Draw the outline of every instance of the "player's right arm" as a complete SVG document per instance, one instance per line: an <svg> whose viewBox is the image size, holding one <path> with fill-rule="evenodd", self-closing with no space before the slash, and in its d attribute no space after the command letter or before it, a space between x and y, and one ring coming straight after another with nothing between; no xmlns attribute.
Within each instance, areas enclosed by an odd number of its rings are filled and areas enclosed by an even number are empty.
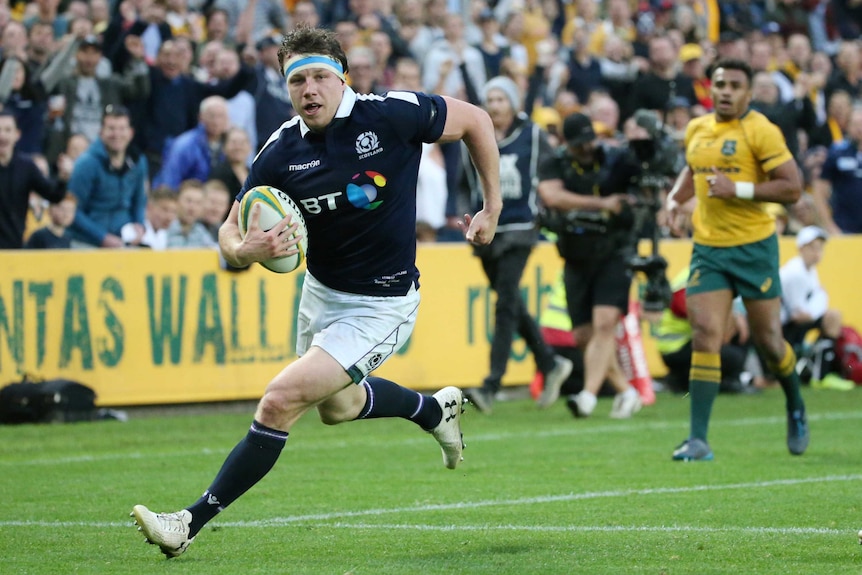
<svg viewBox="0 0 862 575"><path fill-rule="evenodd" d="M298 253L296 246L300 238L287 239L297 229L296 225L291 226L289 217L283 219L274 227L267 231L262 230L259 223L260 217L260 206L255 204L252 208L246 231L245 239L241 235L239 229L239 213L240 201L235 201L226 220L219 229L219 245L223 257L233 267L244 267L254 263Z"/></svg>
<svg viewBox="0 0 862 575"><path fill-rule="evenodd" d="M692 171L687 164L677 177L666 201L666 207L668 214L668 224L673 234L677 236L683 235L687 227L687 222L690 216L690 211L685 208L686 204L694 199L695 193L694 181Z"/></svg>

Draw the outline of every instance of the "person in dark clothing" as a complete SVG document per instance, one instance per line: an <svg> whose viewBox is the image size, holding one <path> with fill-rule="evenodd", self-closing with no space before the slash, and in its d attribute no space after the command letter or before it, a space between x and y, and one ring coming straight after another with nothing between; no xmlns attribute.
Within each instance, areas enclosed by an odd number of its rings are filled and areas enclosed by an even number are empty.
<svg viewBox="0 0 862 575"><path fill-rule="evenodd" d="M652 110L664 110L670 101L678 97L684 97L690 102L697 102L698 98L694 91L692 79L677 70L678 57L676 48L668 37L653 37L649 43L649 51L650 71L639 76L631 91L627 105L623 111L623 118L628 118L636 109L641 108Z"/></svg>
<svg viewBox="0 0 862 575"><path fill-rule="evenodd" d="M615 355L615 331L620 318L628 311L631 274L627 263L634 250L634 215L630 207L629 187L641 168L626 150L600 147L590 117L580 113L572 113L563 122L564 145L538 167L538 193L547 210L546 226L557 234L557 249L564 262L566 301L576 341L583 347L585 371L584 389L570 400L576 417L588 417L596 406L598 393L607 376L616 391L611 417L628 418L641 408L640 396L624 375Z"/></svg>
<svg viewBox="0 0 862 575"><path fill-rule="evenodd" d="M77 204L77 197L68 191L64 197L59 203L49 205L48 211L50 220L48 225L33 232L26 243L26 249L70 249L72 244L72 235L69 228L75 217Z"/></svg>
<svg viewBox="0 0 862 575"><path fill-rule="evenodd" d="M788 148L795 157L799 157L798 131L803 130L810 133L817 125L816 114L812 103L808 95L807 85L805 81L806 75L800 75L795 85L794 99L787 102L782 102L779 97L779 91L771 73L761 72L755 75L753 80L751 108L760 112L780 128L785 138Z"/></svg>
<svg viewBox="0 0 862 575"><path fill-rule="evenodd" d="M846 41L841 43L835 59L836 68L823 90L828 101L831 94L837 91L846 91L854 100L862 97L862 60L862 51L856 41Z"/></svg>
<svg viewBox="0 0 862 575"><path fill-rule="evenodd" d="M543 394L538 400L539 406L545 408L553 404L572 369L572 361L555 354L542 338L535 320L529 313L521 293L520 284L523 272L539 234L535 222L537 214L537 166L553 155L553 151L544 134L521 110L521 97L515 81L499 75L487 82L482 90L482 99L493 123L500 155L500 176L503 204L495 239L491 244L474 248L491 287L496 294L493 337L491 341L489 373L479 388L465 390L465 394L482 413L490 413L496 392L500 390L510 355L513 340L516 333L524 339L544 377L545 383ZM478 176L469 161L467 147L462 146L466 179L474 208L482 205L483 195Z"/></svg>
<svg viewBox="0 0 862 575"><path fill-rule="evenodd" d="M21 135L15 118L10 112L0 112L0 249L21 249L23 245L23 236L30 192L34 191L52 203L60 201L65 195L65 182L50 180L43 174L32 160L16 152L15 147Z"/></svg>

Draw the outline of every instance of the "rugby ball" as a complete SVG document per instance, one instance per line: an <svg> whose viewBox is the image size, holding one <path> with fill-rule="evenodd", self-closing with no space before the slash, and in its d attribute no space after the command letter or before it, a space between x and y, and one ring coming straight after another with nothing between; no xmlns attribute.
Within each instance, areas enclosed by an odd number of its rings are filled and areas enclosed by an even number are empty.
<svg viewBox="0 0 862 575"><path fill-rule="evenodd" d="M299 223L298 228L291 238L297 235L302 237L296 246L300 253L292 255L280 257L260 262L262 266L276 273L287 273L296 270L305 260L308 245L307 230L303 215L298 207L288 195L282 191L270 186L257 186L247 191L241 199L238 219L240 234L244 239L251 216L252 209L256 204L260 204L260 212L259 225L265 232L271 229L289 214L292 223Z"/></svg>

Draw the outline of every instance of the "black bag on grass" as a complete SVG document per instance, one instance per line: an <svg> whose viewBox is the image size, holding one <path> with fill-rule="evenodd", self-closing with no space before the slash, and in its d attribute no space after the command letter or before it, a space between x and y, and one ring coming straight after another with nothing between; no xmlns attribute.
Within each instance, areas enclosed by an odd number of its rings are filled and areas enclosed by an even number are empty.
<svg viewBox="0 0 862 575"><path fill-rule="evenodd" d="M0 389L0 423L7 424L91 421L96 418L95 392L87 386L77 382L65 379L57 379L40 382L32 382L25 377L23 381L10 384Z"/></svg>

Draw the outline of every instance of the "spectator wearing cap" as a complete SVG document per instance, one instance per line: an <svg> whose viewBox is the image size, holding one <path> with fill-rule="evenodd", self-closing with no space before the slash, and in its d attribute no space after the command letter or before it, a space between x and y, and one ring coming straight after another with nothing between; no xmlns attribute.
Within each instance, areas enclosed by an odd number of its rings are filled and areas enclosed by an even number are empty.
<svg viewBox="0 0 862 575"><path fill-rule="evenodd" d="M765 115L769 120L780 128L785 138L788 148L796 159L800 159L800 150L798 132L801 130L809 132L817 126L816 115L808 94L807 84L797 80L796 98L787 102L782 102L779 97L778 89L771 74L767 72L759 72L754 75L752 82L752 94L751 107ZM802 80L807 76L799 75Z"/></svg>
<svg viewBox="0 0 862 575"><path fill-rule="evenodd" d="M682 74L691 79L695 96L695 100L689 100L689 106L696 105L700 107L696 116L713 110L713 104L711 94L711 83L709 78L706 74L706 66L704 62L704 53L701 45L690 43L682 46L679 52L679 59L681 66ZM686 98L681 95L677 98Z"/></svg>
<svg viewBox="0 0 862 575"><path fill-rule="evenodd" d="M481 412L489 412L506 370L516 332L524 339L535 358L539 370L545 375L549 392L559 388L571 372L571 361L555 355L542 339L536 322L530 315L521 296L521 278L530 255L539 238L536 224L538 167L554 155L544 133L522 112L522 98L517 85L510 78L499 76L488 81L482 89L481 98L493 124L500 155L500 181L503 204L494 241L491 245L478 247L474 251L497 298L495 309L495 327L490 349L490 369L481 386L465 392ZM462 146L466 176L472 205L482 205L482 192L477 173L467 157L467 148Z"/></svg>
<svg viewBox="0 0 862 575"><path fill-rule="evenodd" d="M143 59L143 47L140 42L130 41L126 44L133 57L121 75L116 73L108 77L97 77L96 70L102 57L102 45L97 36L89 35L77 41L76 64L72 73L59 81L55 91L64 104L61 122L50 131L47 152L50 161L54 161L71 135L81 133L91 141L98 139L102 126L102 114L107 106L120 106L134 100L145 100L150 94L150 85L148 69Z"/></svg>
<svg viewBox="0 0 862 575"><path fill-rule="evenodd" d="M692 79L679 71L677 50L668 37L653 37L649 43L649 71L640 75L629 96L625 116L630 116L635 109L642 108L663 111L671 99L679 96L687 98L689 102L695 102L697 98L694 91Z"/></svg>
<svg viewBox="0 0 862 575"><path fill-rule="evenodd" d="M847 139L831 147L823 166L819 178L814 181L814 196L816 210L825 230L831 235L845 233L862 234L862 169L859 152L862 141L862 109L856 108L851 111L848 127Z"/></svg>
<svg viewBox="0 0 862 575"><path fill-rule="evenodd" d="M119 105L109 105L102 116L100 132L86 152L79 157L75 164L67 187L78 199L76 215L70 229L74 240L87 245L110 248L122 247L127 243L137 245L143 238L148 168L146 158L131 146L133 131L129 110Z"/></svg>
<svg viewBox="0 0 862 575"><path fill-rule="evenodd" d="M819 329L822 337L835 340L841 335L842 319L840 311L830 308L828 295L820 282L817 267L822 259L828 235L823 229L816 226L807 226L799 231L796 237L798 255L791 259L780 268L780 275L782 288L781 305L781 321L785 339L796 348L801 345L807 333L813 329Z"/></svg>
<svg viewBox="0 0 862 575"><path fill-rule="evenodd" d="M6 111L0 111L0 191L0 249L22 249L30 194L34 191L50 202L58 202L65 196L66 188L63 182L50 180L41 172L32 159L16 151L16 145L20 135L14 115Z"/></svg>
<svg viewBox="0 0 862 575"><path fill-rule="evenodd" d="M49 24L53 31L53 36L55 40L60 40L67 32L69 25L68 19L57 11L61 0L36 0L36 13L24 20L24 25L28 30L37 22Z"/></svg>
<svg viewBox="0 0 862 575"><path fill-rule="evenodd" d="M549 211L548 223L557 234L557 248L563 260L567 305L578 347L584 352L585 375L583 391L568 399L579 417L588 417L597 405L596 395L607 376L617 392L611 416L619 418L630 417L641 406L638 394L629 384L616 360L614 336L617 324L627 309L631 281L627 262L634 243L632 231L634 220L628 207L628 196L624 193L640 168L623 150L606 149L597 145L591 118L579 112L565 117L562 134L567 144L540 166L538 191L543 204Z"/></svg>

